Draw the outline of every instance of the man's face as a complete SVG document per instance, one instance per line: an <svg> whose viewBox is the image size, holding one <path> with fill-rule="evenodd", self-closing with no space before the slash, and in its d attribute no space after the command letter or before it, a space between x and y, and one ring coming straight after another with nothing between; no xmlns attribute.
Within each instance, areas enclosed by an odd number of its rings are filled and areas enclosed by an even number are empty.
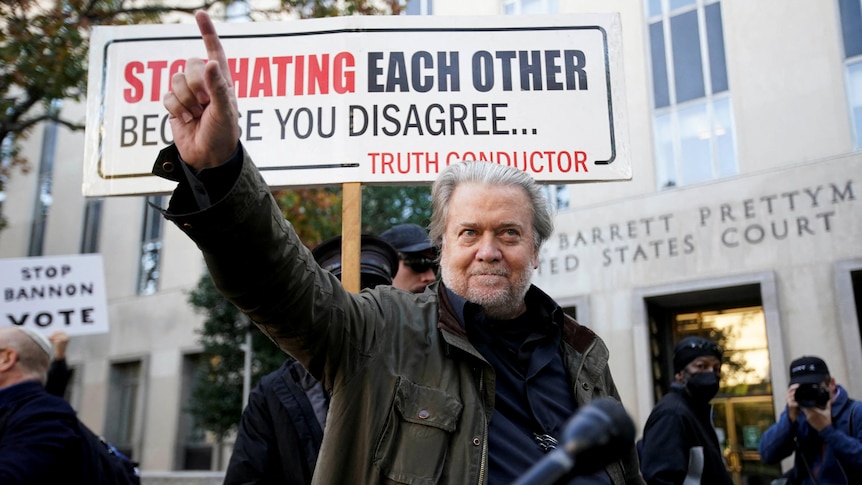
<svg viewBox="0 0 862 485"><path fill-rule="evenodd" d="M447 287L469 301L481 305L488 316L499 319L512 319L525 311L524 297L530 285L532 273L538 264L538 252L534 246L531 205L529 198L522 189L515 187L486 186L472 183L458 185L448 204L448 217L441 247L441 276Z"/></svg>
<svg viewBox="0 0 862 485"><path fill-rule="evenodd" d="M420 293L424 291L426 286L435 281L436 277L436 254L432 248L427 251L415 253L403 253L399 254L399 266L396 274L392 281L392 286L407 291L415 293Z"/></svg>

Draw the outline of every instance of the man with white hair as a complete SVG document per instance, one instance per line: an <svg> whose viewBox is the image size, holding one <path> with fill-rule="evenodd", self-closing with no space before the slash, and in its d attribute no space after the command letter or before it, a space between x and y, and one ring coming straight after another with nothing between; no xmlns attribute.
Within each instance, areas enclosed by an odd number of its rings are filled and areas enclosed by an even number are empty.
<svg viewBox="0 0 862 485"><path fill-rule="evenodd" d="M609 368L609 350L599 336L564 313L556 302L530 283L543 244L553 232L553 220L538 184L520 169L492 163L470 162L449 164L432 187L432 215L428 236L440 250L441 281L422 293L409 293L384 284L357 294L347 292L335 276L316 263L272 198L270 190L239 141L239 113L228 60L211 20L201 11L196 17L210 60L188 59L184 72L175 74L165 98L175 144L161 151L153 172L179 183L164 214L200 247L218 290L252 319L282 349L293 356L331 392L330 410L312 483L492 485L510 484L564 440L564 425L574 411L601 397L620 398ZM621 454L607 453L557 482L561 485L642 485L634 441Z"/></svg>
<svg viewBox="0 0 862 485"><path fill-rule="evenodd" d="M70 483L85 483L84 442L75 412L66 401L47 392L44 386L52 356L52 345L44 335L25 327L1 327L0 332L0 484Z"/></svg>

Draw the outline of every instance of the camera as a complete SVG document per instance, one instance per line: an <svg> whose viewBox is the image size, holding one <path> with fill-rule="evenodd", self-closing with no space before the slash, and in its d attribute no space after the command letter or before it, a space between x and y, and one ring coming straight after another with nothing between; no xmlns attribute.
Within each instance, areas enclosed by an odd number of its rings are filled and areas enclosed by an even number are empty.
<svg viewBox="0 0 862 485"><path fill-rule="evenodd" d="M830 398L829 391L821 386L820 384L800 384L798 388L795 391L794 397L799 406L809 408L814 407L823 408L829 402Z"/></svg>

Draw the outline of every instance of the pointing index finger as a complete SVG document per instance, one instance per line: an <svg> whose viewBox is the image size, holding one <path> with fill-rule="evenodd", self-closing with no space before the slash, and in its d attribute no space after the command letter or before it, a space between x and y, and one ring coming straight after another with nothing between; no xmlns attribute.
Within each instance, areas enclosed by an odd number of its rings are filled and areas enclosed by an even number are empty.
<svg viewBox="0 0 862 485"><path fill-rule="evenodd" d="M197 11L195 16L200 32L206 48L209 61L214 61L218 63L220 70L228 85L232 87L232 81L226 55L217 33L214 25L208 14L204 11Z"/></svg>

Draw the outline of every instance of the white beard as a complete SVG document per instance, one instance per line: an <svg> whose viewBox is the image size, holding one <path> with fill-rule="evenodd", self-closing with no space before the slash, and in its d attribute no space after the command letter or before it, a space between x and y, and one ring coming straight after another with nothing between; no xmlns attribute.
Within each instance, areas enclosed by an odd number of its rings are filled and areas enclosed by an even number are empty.
<svg viewBox="0 0 862 485"><path fill-rule="evenodd" d="M441 258L441 278L444 284L455 293L473 303L480 305L488 317L496 319L510 319L520 315L525 307L524 298L529 288L534 268L528 264L516 280L510 282L506 287L493 290L479 286L475 283L468 283L470 276L480 274L496 274L506 277L510 275L508 271L496 265L479 269L474 269L466 274L454 276L446 263L445 258Z"/></svg>

